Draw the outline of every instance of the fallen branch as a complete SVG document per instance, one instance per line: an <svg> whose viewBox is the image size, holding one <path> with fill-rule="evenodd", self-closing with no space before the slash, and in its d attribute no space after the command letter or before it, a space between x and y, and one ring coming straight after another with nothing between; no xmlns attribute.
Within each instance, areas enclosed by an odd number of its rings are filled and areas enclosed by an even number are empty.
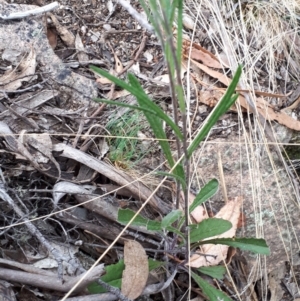
<svg viewBox="0 0 300 301"><path fill-rule="evenodd" d="M61 292L66 293L82 278L83 274L75 277L66 276L62 282L54 272L52 276L48 275L44 275L25 272L13 269L1 268L0 271L0 278L6 281L10 281L22 283L22 285L27 284L33 286L49 289ZM84 288L90 283L97 280L105 271L103 263L93 269L84 279L76 289L76 291L80 291Z"/></svg>

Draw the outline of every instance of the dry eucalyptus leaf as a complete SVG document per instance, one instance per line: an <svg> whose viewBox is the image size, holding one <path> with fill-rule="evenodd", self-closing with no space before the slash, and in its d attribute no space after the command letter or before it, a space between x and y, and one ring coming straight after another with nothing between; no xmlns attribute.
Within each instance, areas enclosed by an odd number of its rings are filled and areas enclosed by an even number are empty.
<svg viewBox="0 0 300 301"><path fill-rule="evenodd" d="M78 52L77 57L80 63L81 62L85 62L89 60L89 56L85 53L85 48L82 42L80 35L77 32L75 40L75 47Z"/></svg>
<svg viewBox="0 0 300 301"><path fill-rule="evenodd" d="M1 89L13 91L16 90L22 86L22 82L28 82L33 80L37 78L35 74L36 64L36 54L33 48L32 48L28 54L28 55L23 58L17 67L11 70L10 70L0 77L0 81Z"/></svg>
<svg viewBox="0 0 300 301"><path fill-rule="evenodd" d="M57 19L53 14L49 13L49 15L58 33L65 44L70 47L74 47L75 43L75 38L73 34L65 27L61 25Z"/></svg>
<svg viewBox="0 0 300 301"><path fill-rule="evenodd" d="M51 28L47 28L47 37L50 45L53 50L56 48L57 44L57 36L56 32L52 29Z"/></svg>
<svg viewBox="0 0 300 301"><path fill-rule="evenodd" d="M96 81L98 83L104 85L113 83L110 81L110 80L104 77L99 77L101 78L97 78Z"/></svg>
<svg viewBox="0 0 300 301"><path fill-rule="evenodd" d="M223 67L216 56L212 53L201 46L195 43L192 43L192 48L190 52L191 42L187 40L185 40L184 43L184 56L186 57L190 56L191 59L198 61L200 61L205 65L209 67L221 69Z"/></svg>
<svg viewBox="0 0 300 301"><path fill-rule="evenodd" d="M124 256L125 270L123 271L122 282L122 286L121 290L124 295L130 299L135 299L140 296L144 289L148 278L149 270L148 263L148 259L144 249L143 248L140 243L131 240L125 242L124 252Z"/></svg>
<svg viewBox="0 0 300 301"><path fill-rule="evenodd" d="M116 54L114 55L115 59L115 70L117 73L121 73L123 71L123 67L122 63L119 59Z"/></svg>
<svg viewBox="0 0 300 301"><path fill-rule="evenodd" d="M293 118L283 111L275 111L262 97L258 97L255 99L255 103L257 110L265 119L270 121L275 120L279 123L291 129L298 131L300 130L300 121ZM193 64L194 64L203 71L209 75L217 79L225 85L229 85L232 79L221 73L217 71L211 69L206 66L195 61L191 60ZM244 96L240 95L237 101L241 106L251 112L251 110ZM284 94L277 94L267 93L259 91L255 91L255 94L264 96L268 96L273 95L276 97L284 97ZM212 106L216 104L207 102L207 98L200 98L202 102ZM239 90L240 94L242 94L249 91ZM233 109L236 106L232 106Z"/></svg>
<svg viewBox="0 0 300 301"><path fill-rule="evenodd" d="M230 246L222 245L206 244L208 245L202 245L201 248L195 251L201 253L200 255L196 253L191 256L189 264L192 267L198 268L202 266L211 266L219 264L221 261L226 260L227 254L229 247ZM223 238L227 238L234 237L236 232L238 222L240 214L240 209L242 202L242 197L236 197L221 208L221 210L216 214L215 218L221 218L230 221L232 224L232 228L224 233L220 235L213 237L207 239Z"/></svg>

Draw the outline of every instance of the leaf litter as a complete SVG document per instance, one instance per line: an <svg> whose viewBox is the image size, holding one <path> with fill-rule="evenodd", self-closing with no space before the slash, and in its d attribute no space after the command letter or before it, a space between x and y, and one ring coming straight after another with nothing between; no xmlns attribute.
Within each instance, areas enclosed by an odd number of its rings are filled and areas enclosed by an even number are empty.
<svg viewBox="0 0 300 301"><path fill-rule="evenodd" d="M62 192L60 199L55 201L55 205L64 209L68 208L67 203L68 198L81 204L90 212L97 212L101 218L98 221L107 227L105 232L100 227L94 226L110 242L120 230L117 225L112 224L116 219L117 200L113 198L115 192L108 194L103 183L93 174L100 175L118 186L126 185L127 191L138 202L147 198L152 191L141 181L131 184L134 179L111 164L100 164L92 159L98 156L103 160L103 156L89 146L98 143L97 135L106 135L107 133L93 127L90 121L83 112L95 112L98 106L88 100L87 95L96 97L97 81L89 79L89 73L81 67L93 56L99 58L98 62L112 70L112 74L123 72L123 63L128 61L128 53L134 52L135 44L139 39L133 34L124 34L123 45L130 47L124 52L116 43L117 39L112 35L113 51L104 44L102 50L95 49L90 36L84 34L88 28L81 28L62 26L59 18L60 12L56 12L48 16L57 31L58 43L48 44L46 36L38 37L40 42L24 42L19 36L28 36L24 25L27 21L21 21L21 35L16 34L20 28L18 23L4 25L10 37L4 36L4 45L0 47L13 51L13 45L20 45L19 58L1 74L1 84L5 94L14 90L17 94L8 94L9 98L2 92L1 99L6 99L11 110L4 109L0 112L1 124L1 136L6 137L1 142L9 163L14 162L16 167L22 166L21 174L29 179L25 166L31 164L30 174L35 171L40 179L47 182L39 186L48 198ZM230 59L225 65L219 58L219 54L210 52L204 43L192 43L192 51L188 52L190 43L186 41L185 54L193 59L191 66L196 70L192 77L207 90L195 91L200 93L199 100L212 108L220 98L231 79L220 70L228 67ZM284 108L279 111L263 97L282 99L288 98L289 94L284 91L275 93L261 91L257 89L249 90L241 89L240 103L246 112L252 112L243 96L251 91L256 95L256 108L265 119L270 121L275 120L287 127L298 130L299 122L284 112ZM136 72L143 76L157 81L166 76L163 69L152 74L148 70L152 70L159 61L159 51L154 47L148 46L147 62L143 61ZM79 132L80 123L83 127L83 133L89 133L88 146L83 147L79 141L80 152L70 150L67 144L72 142L73 133ZM74 211L71 216L66 215L59 218L87 232L89 220ZM118 19L113 17L116 8L110 0L107 4L107 16L102 15L100 19L105 19L117 28L121 27ZM207 246L207 252L204 245L200 251L204 254L215 254L217 261L225 259L227 250L214 249L215 245ZM157 211L164 215L170 208L157 196L152 199L151 210ZM99 15L95 12L95 2L91 2L93 14L88 15L79 7L79 14L85 24ZM52 75L47 78L47 86L42 89L34 84L37 80L40 82L39 72ZM105 125L105 119L109 118L110 112L102 109L103 116L95 114L92 120ZM168 96L162 89L150 88L148 93L153 97L162 98ZM235 210L225 207L222 217L230 220L234 214L233 224L236 224ZM199 207L200 217L196 213L196 209L192 214L194 219L200 221L208 216L204 207ZM44 134L30 133L37 128L62 135L64 144L58 135L46 135L42 140ZM26 206L32 209L29 201L38 199L37 192L31 192L25 196ZM194 19L187 15L184 20L184 24L187 29L192 29L195 25ZM117 90L111 93L111 99L128 96L127 91ZM42 22L35 20L30 29L43 32ZM207 265L207 256L198 256L197 266ZM89 190L82 186L82 174L87 175L83 180L94 188ZM78 62L73 60L75 53L63 45L76 49ZM73 24L71 15L66 14L66 24ZM4 168L4 176L6 179L12 170ZM159 238L154 236L148 243L158 243ZM151 133L143 129L144 137L151 137ZM36 208L42 208L46 206L39 201ZM295 69L297 62L291 59L291 65ZM218 80L219 86L212 86L213 80ZM103 216L111 220L111 224L105 223ZM34 191L36 181L29 183ZM18 93L19 89L28 88L26 92ZM99 28L93 26L92 30L102 32ZM63 65L76 66L74 69L67 68ZM56 49L56 53L49 51L50 47ZM247 209L247 217L251 216L251 211ZM111 82L107 81L109 85L107 89L112 89ZM45 227L51 228L48 220ZM26 192L28 187L20 185ZM150 45L156 41L150 38ZM20 5L20 10L28 8ZM52 207L52 199L47 206ZM94 202L95 197L102 201ZM136 239L133 233L127 233ZM81 174L75 174L79 169ZM58 181L59 186L52 181ZM235 231L229 235L235 236ZM75 185L71 190L70 184ZM278 259L281 254L276 253ZM106 90L101 85L100 89ZM84 171L82 166L87 166ZM134 19L128 22L134 23ZM132 43L128 43L129 38Z"/></svg>

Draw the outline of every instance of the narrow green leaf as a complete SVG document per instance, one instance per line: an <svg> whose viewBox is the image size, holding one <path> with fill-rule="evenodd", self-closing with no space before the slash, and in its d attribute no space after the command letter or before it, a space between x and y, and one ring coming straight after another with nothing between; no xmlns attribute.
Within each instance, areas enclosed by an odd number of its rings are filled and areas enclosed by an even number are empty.
<svg viewBox="0 0 300 301"><path fill-rule="evenodd" d="M165 130L164 130L160 119L156 116L148 112L144 112L144 114L147 119L150 126L153 131L156 138L159 139L159 143L169 164L171 168L175 165L174 161L169 143L166 136ZM161 109L149 99L146 97L140 97L142 98L137 97L138 104L142 107L148 107L157 112ZM129 74L128 77L131 84L133 86L141 92L141 94L145 94L137 79L131 74ZM180 164L175 167L174 174L179 177L184 178L184 172L183 168ZM165 119L168 118L164 112Z"/></svg>
<svg viewBox="0 0 300 301"><path fill-rule="evenodd" d="M188 149L188 156L190 157L194 151L209 132L213 126L218 120L234 103L238 97L237 95L236 95L232 97L233 94L239 81L242 72L242 68L243 67L239 66L225 94L205 121L205 122L201 129L193 141L190 145Z"/></svg>
<svg viewBox="0 0 300 301"><path fill-rule="evenodd" d="M181 177L176 174L164 172L158 171L160 172L156 172L157 175L165 176L174 178L180 182L184 190L186 186L186 184L185 179Z"/></svg>
<svg viewBox="0 0 300 301"><path fill-rule="evenodd" d="M160 0L161 3L163 3L162 8L162 12L165 13L165 18L166 16L165 22L165 26L169 28L168 29L172 28L174 20L174 16L176 7L176 5L174 5L174 1L167 0Z"/></svg>
<svg viewBox="0 0 300 301"><path fill-rule="evenodd" d="M131 225L139 226L143 226L147 228L148 230L153 231L161 230L162 228L161 223L159 222L150 220L145 218L140 215L137 215L133 222L132 221ZM129 209L119 209L118 212L118 219L117 217L118 222L127 225L136 213L133 211Z"/></svg>
<svg viewBox="0 0 300 301"><path fill-rule="evenodd" d="M118 219L117 217L118 222L126 225L132 219L135 214L135 212L129 209L119 209L118 212ZM146 228L148 221L148 219L146 219L139 215L138 214L132 223L132 225L141 226L145 226Z"/></svg>
<svg viewBox="0 0 300 301"><path fill-rule="evenodd" d="M164 228L166 228L171 225L180 218L183 214L184 213L180 210L173 210L162 219L161 226Z"/></svg>
<svg viewBox="0 0 300 301"><path fill-rule="evenodd" d="M134 78L135 86L132 86L103 70L94 66L91 66L90 69L99 74L107 78L122 88L128 91L138 99L139 99L146 105L141 105L140 110L146 111L148 109L151 113L156 115L160 118L165 121L167 125L169 125L174 132L178 137L178 138L182 140L183 136L178 126L171 120L169 116L164 113L161 108L154 103L147 95L143 90L140 85L137 79L131 74L128 75L129 80ZM97 101L101 101L98 98Z"/></svg>
<svg viewBox="0 0 300 301"><path fill-rule="evenodd" d="M200 267L198 270L198 271L211 277L217 279L223 279L226 272L226 268L223 266L209 266L205 267Z"/></svg>
<svg viewBox="0 0 300 301"><path fill-rule="evenodd" d="M148 261L149 271L151 271L155 269L166 265L166 262L155 260L151 258L149 258Z"/></svg>
<svg viewBox="0 0 300 301"><path fill-rule="evenodd" d="M185 179L185 174L184 169L182 163L179 163L175 168L173 171L173 173L178 179ZM181 181L180 183L181 183L183 188L187 187L186 186L186 181L184 180L184 185Z"/></svg>
<svg viewBox="0 0 300 301"><path fill-rule="evenodd" d="M126 103L115 101L107 100L105 99L95 98L94 101L97 102L105 103L122 107L130 108L131 109L138 110L143 112L147 112L156 115L156 113L148 108L143 107L139 106L130 105Z"/></svg>
<svg viewBox="0 0 300 301"><path fill-rule="evenodd" d="M169 225L166 229L167 231L177 234L178 236L182 238L183 242L184 244L186 240L185 239L185 235L180 231L174 227L170 226Z"/></svg>
<svg viewBox="0 0 300 301"><path fill-rule="evenodd" d="M175 79L175 64L173 55L170 43L172 43L172 42L167 40L165 43L165 45L164 54L166 59L166 63L168 64L169 75L170 81L174 79ZM169 40L173 39L173 37L168 37ZM181 76L179 75L178 75L176 76Z"/></svg>
<svg viewBox="0 0 300 301"><path fill-rule="evenodd" d="M106 274L99 278L108 284L115 287L120 288L121 286L122 275L123 271L125 268L124 260L123 259L118 262L118 263L106 266L105 268L106 272ZM96 282L90 283L87 288L89 292L93 294L106 292L106 289L104 288Z"/></svg>
<svg viewBox="0 0 300 301"><path fill-rule="evenodd" d="M191 276L202 290L204 294L208 297L210 301L231 301L233 300L226 295L226 294L219 290L218 290L209 284L203 279L199 276L193 272L192 272Z"/></svg>
<svg viewBox="0 0 300 301"><path fill-rule="evenodd" d="M169 143L168 143L166 134L164 130L160 119L153 115L149 114L145 112L145 116L156 138L159 139L159 143L166 158L171 168L175 165L174 161Z"/></svg>
<svg viewBox="0 0 300 301"><path fill-rule="evenodd" d="M177 41L176 54L178 63L181 68L182 50L182 43L183 25L183 2L182 0L176 1L174 1L177 5L178 16L177 21ZM180 76L179 74L178 76Z"/></svg>
<svg viewBox="0 0 300 301"><path fill-rule="evenodd" d="M140 2L145 12L147 12L147 17L149 18L150 22L155 29L156 34L161 38L162 37L162 33L160 27L160 26L163 22L158 5L156 0L153 0L147 1L147 5L144 1L145 0L141 0ZM150 10L148 9L149 5L150 3Z"/></svg>
<svg viewBox="0 0 300 301"><path fill-rule="evenodd" d="M158 117L165 121L172 129L179 139L181 140L183 139L183 135L180 130L179 128L170 118L161 108L152 101L144 91L138 80L134 75L129 73L128 78L132 86L133 87L139 92L138 95L135 95L141 107L147 107L152 111L156 113Z"/></svg>
<svg viewBox="0 0 300 301"><path fill-rule="evenodd" d="M263 239L249 238L220 238L216 239L213 239L200 242L196 245L207 244L222 244L230 246L244 250L250 251L254 253L265 255L270 255L270 250L266 243L267 242Z"/></svg>
<svg viewBox="0 0 300 301"><path fill-rule="evenodd" d="M198 194L196 196L193 202L190 206L189 209L189 213L191 213L195 208L203 203L214 195L218 190L218 181L215 179L213 179L207 183L204 187L202 187Z"/></svg>
<svg viewBox="0 0 300 301"><path fill-rule="evenodd" d="M175 85L175 87L177 95L179 106L181 113L186 114L186 108L184 94L182 86L178 85Z"/></svg>
<svg viewBox="0 0 300 301"><path fill-rule="evenodd" d="M219 235L229 230L232 226L231 222L228 221L223 219L214 218L210 218L205 220L196 225L190 225L191 228L190 233L190 242L192 243L196 242L201 241L206 238L212 237L218 235ZM207 243L207 241L204 242Z"/></svg>

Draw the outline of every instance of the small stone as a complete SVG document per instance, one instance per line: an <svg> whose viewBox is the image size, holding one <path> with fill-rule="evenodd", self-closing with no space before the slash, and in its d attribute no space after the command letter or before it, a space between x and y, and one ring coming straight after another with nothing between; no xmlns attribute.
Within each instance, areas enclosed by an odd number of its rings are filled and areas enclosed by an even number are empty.
<svg viewBox="0 0 300 301"><path fill-rule="evenodd" d="M85 37L87 30L85 26L82 26L81 29L82 35L84 35Z"/></svg>
<svg viewBox="0 0 300 301"><path fill-rule="evenodd" d="M107 30L105 31L110 31L112 28L110 24L104 24L103 27L103 29Z"/></svg>
<svg viewBox="0 0 300 301"><path fill-rule="evenodd" d="M201 114L205 113L206 111L207 113L207 106L203 105L200 105L198 108L198 112Z"/></svg>
<svg viewBox="0 0 300 301"><path fill-rule="evenodd" d="M133 24L132 23L128 21L127 23L126 21L126 25L125 23L126 28L131 29L133 29Z"/></svg>

